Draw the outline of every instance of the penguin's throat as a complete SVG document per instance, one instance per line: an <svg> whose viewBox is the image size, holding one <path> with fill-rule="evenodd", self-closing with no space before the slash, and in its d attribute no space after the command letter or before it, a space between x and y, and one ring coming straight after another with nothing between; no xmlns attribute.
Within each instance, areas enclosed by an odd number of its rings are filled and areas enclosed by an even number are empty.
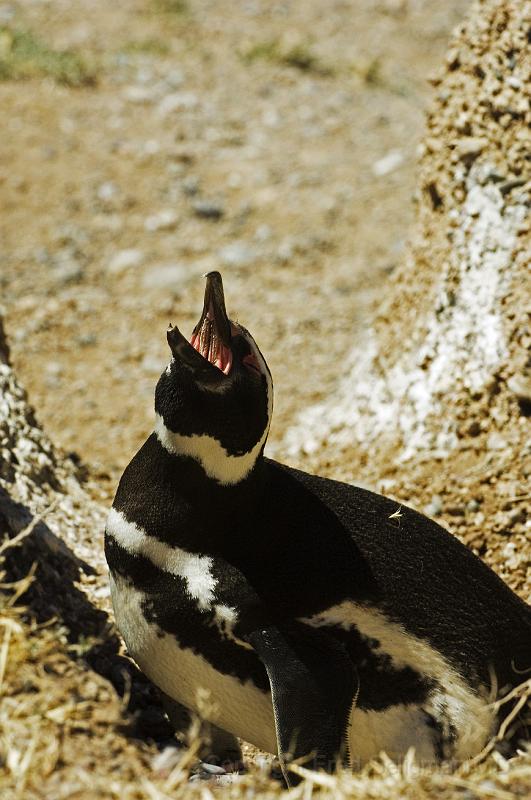
<svg viewBox="0 0 531 800"><path fill-rule="evenodd" d="M225 374L228 375L232 366L232 353L230 347L224 345L220 338L211 311L204 318L200 328L195 330L191 336L190 343L203 357Z"/></svg>

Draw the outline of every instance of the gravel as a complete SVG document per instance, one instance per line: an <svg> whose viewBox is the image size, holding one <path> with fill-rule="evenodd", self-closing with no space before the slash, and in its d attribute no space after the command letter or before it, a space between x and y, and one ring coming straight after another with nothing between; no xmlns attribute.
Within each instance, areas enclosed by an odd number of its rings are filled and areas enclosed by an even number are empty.
<svg viewBox="0 0 531 800"><path fill-rule="evenodd" d="M142 279L142 286L146 289L160 290L165 289L170 289L177 291L186 283L201 274L202 267L193 264L177 263L172 263L174 262L153 266L144 271Z"/></svg>
<svg viewBox="0 0 531 800"><path fill-rule="evenodd" d="M130 248L128 249L120 250L112 256L108 263L108 271L112 274L118 275L135 268L139 267L144 262L144 252L138 249Z"/></svg>
<svg viewBox="0 0 531 800"><path fill-rule="evenodd" d="M144 227L147 232L171 231L177 227L179 221L179 217L176 211L168 208L169 209L163 209L156 213L148 216L144 221Z"/></svg>
<svg viewBox="0 0 531 800"><path fill-rule="evenodd" d="M192 203L193 211L197 217L210 220L217 221L221 219L225 214L225 210L223 204L219 202L207 200L197 200ZM193 195L197 189L197 185L193 183L191 184L187 184L186 192Z"/></svg>
<svg viewBox="0 0 531 800"><path fill-rule="evenodd" d="M243 241L236 241L231 244L224 247L219 251L219 259L224 266L231 267L247 267L255 263L258 257L258 253L256 248L248 243Z"/></svg>

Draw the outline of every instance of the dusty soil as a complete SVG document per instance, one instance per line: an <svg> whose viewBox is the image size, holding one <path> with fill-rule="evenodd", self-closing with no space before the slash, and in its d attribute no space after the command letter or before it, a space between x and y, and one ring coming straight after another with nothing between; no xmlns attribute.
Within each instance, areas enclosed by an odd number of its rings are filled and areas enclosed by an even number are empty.
<svg viewBox="0 0 531 800"><path fill-rule="evenodd" d="M121 470L151 428L153 386L168 356L164 330L170 320L189 332L199 315L203 285L200 275L214 266L224 273L229 310L252 330L267 357L276 382L276 409L270 441L278 443L298 410L329 395L343 372L343 359L354 341L363 338L367 309L399 261L413 213L416 152L431 91L426 77L442 59L450 30L464 12L467 2L336 2L326 5L305 1L285 3L140 2L90 3L80 16L77 4L57 2L9 4L1 9L9 27L30 29L52 48L71 48L89 61L97 79L96 86L74 89L54 84L51 79L0 83L5 131L0 150L2 256L0 282L15 368L53 441L88 463L101 491L111 495Z"/></svg>
<svg viewBox="0 0 531 800"><path fill-rule="evenodd" d="M102 506L91 505L72 478L77 474L94 497L108 502L121 470L151 428L153 386L166 360L165 328L170 319L189 331L199 315L203 286L200 274L215 266L224 273L229 308L254 332L273 370L277 391L271 450L305 467L384 491L438 519L483 557L525 598L530 592L528 415L505 385L525 364L524 301L512 286L514 346L492 393L467 406L457 397L452 411L463 416L460 446L448 457L417 458L401 469L381 447L371 459L364 448L327 441L317 452L291 451L286 433L297 428L300 411L316 403L326 410L351 367L353 345L363 348L375 301L381 309L377 324L391 354L428 292L430 258L440 258L446 244L445 218L422 219L424 272L416 279L402 253L414 213L416 155L423 155L422 178L437 174L438 190L449 195L456 190L444 148L435 161L418 145L431 92L426 77L443 60L448 34L468 3L394 0L327 3L305 2L129 2L77 4L53 0L0 5L0 24L31 31L51 48L69 47L85 59L97 83L70 89L48 77L0 84L5 135L0 144L1 231L0 284L14 367L50 437L75 458L65 464L31 421L12 434L16 445L3 475L18 500L34 512L57 500L43 521L45 548L0 552L0 581L20 579L38 562L37 581L15 587L32 612L25 616L11 594L0 594L1 653L0 778L7 798L211 798L217 787L187 783L194 753L160 753L169 734L153 691L127 660L105 614L109 604L101 558ZM291 796L451 798L527 797L530 779L529 755L509 761L496 752L480 764L432 771L377 760L362 774L305 782ZM255 759L251 773L226 790L226 796L281 796ZM428 117L430 136L445 142L460 109L454 97L445 111ZM17 530L10 518L0 516L0 535ZM57 546L54 532L77 554L77 560ZM457 98L464 88L457 69L452 89ZM468 426L471 414L484 426L474 434Z"/></svg>

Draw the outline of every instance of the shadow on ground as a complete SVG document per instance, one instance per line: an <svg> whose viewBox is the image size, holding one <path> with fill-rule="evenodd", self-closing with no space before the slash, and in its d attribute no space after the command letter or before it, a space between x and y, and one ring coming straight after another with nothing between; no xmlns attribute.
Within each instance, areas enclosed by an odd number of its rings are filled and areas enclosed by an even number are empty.
<svg viewBox="0 0 531 800"><path fill-rule="evenodd" d="M68 644L67 651L71 658L84 664L111 683L120 698L127 697L127 709L121 731L128 738L156 743L160 747L171 741L175 744L174 731L162 708L158 691L128 658L123 655L121 642L107 613L95 607L77 585L82 570L87 574L94 574L94 569L75 555L50 529L44 521L39 521L23 541L5 550L3 568L5 574L2 591L11 591L9 585L23 580L29 575L33 575L30 585L17 602L24 606L27 619L42 624L54 621L63 629ZM32 515L28 508L12 500L4 490L0 487L0 537L16 535L11 520L22 520L22 528L32 523ZM177 735L184 735L190 720L183 719L182 731L177 731Z"/></svg>

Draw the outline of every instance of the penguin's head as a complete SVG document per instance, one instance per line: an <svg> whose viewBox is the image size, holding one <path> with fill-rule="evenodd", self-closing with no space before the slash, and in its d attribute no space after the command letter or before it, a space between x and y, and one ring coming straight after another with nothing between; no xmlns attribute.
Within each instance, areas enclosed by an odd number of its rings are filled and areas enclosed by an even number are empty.
<svg viewBox="0 0 531 800"><path fill-rule="evenodd" d="M219 271L207 274L203 312L188 341L177 327L170 325L167 336L172 358L156 387L155 406L157 417L156 433L162 445L175 455L192 457L200 463L209 476L224 484L237 483L251 471L265 444L272 416L273 390L270 371L252 336L243 326L229 319L226 312L222 280Z"/></svg>

